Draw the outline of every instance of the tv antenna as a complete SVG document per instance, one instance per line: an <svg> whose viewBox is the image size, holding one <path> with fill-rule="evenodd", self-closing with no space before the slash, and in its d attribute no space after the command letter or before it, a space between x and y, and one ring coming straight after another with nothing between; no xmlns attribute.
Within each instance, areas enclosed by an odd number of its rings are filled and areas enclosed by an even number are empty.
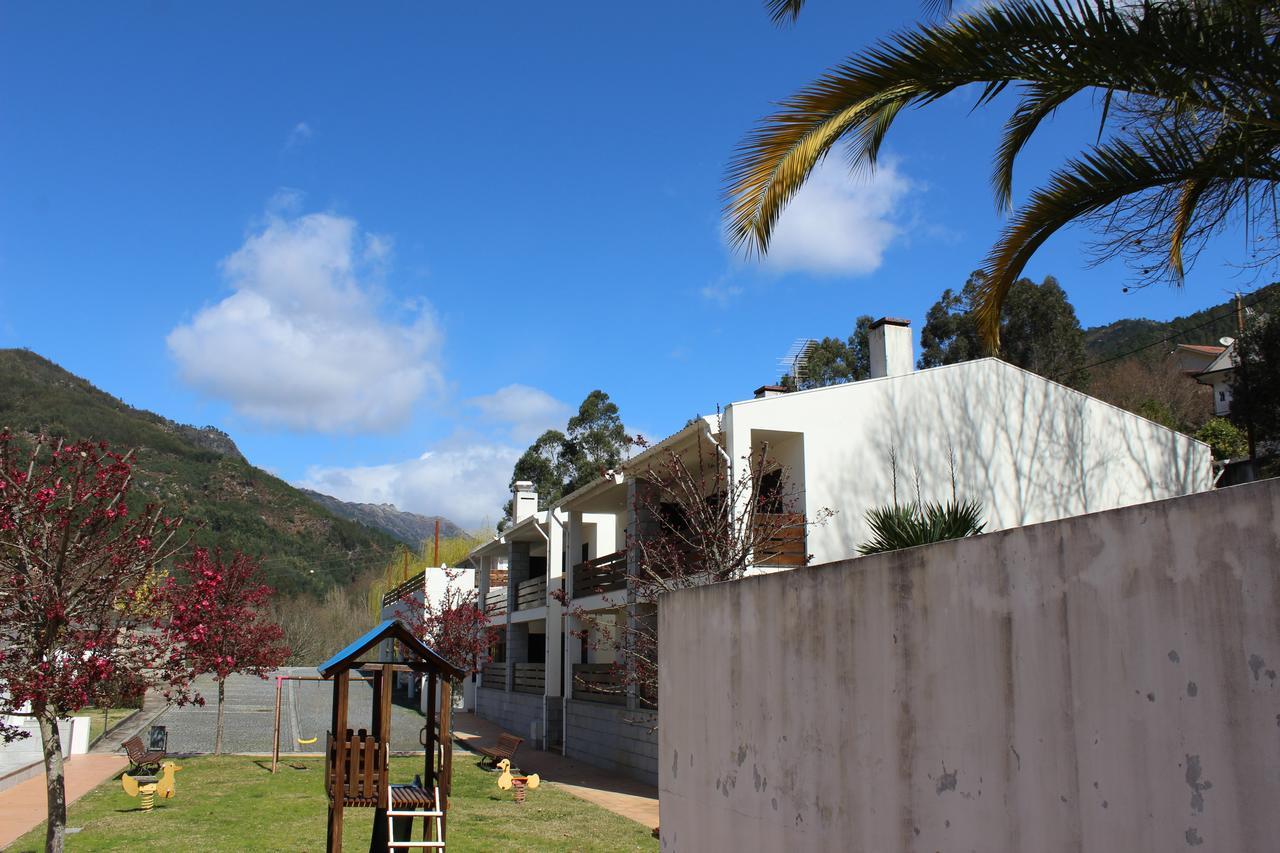
<svg viewBox="0 0 1280 853"><path fill-rule="evenodd" d="M782 358L778 359L778 365L783 375L790 375L798 385L808 378L807 373L808 358L817 342L813 339L807 338L801 338L795 340Z"/></svg>

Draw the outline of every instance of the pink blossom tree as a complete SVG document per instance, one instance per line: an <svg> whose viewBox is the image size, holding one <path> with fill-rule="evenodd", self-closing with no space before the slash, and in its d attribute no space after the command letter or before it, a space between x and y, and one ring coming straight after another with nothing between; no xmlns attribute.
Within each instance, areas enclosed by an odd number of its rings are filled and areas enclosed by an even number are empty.
<svg viewBox="0 0 1280 853"><path fill-rule="evenodd" d="M53 443L39 438L25 451L8 431L0 432L0 714L34 717L40 730L46 775L48 816L46 851L64 850L66 803L62 750L57 722L126 685L133 692L159 685L177 702L189 700L190 671L183 660L181 641L170 629L160 567L186 543L178 536L181 523L152 505L136 511L128 503L133 465L131 456L112 452L105 443ZM0 732L7 740L21 735L12 726Z"/></svg>
<svg viewBox="0 0 1280 853"><path fill-rule="evenodd" d="M469 675L477 672L482 664L487 661L490 642L490 620L479 603L474 589L465 589L455 582L461 574L457 571L442 567L449 581L443 593L436 601L425 595L425 590L409 590L402 594L392 610L393 617L401 621L428 646Z"/></svg>
<svg viewBox="0 0 1280 853"><path fill-rule="evenodd" d="M214 754L221 754L224 730L225 682L231 674L242 673L264 678L287 659L290 652L284 641L283 630L267 618L266 611L274 590L258 581L259 563L238 551L225 561L221 551L196 548L189 558L181 563L165 591L171 605L171 630L183 638L186 664L194 674L212 674L218 687Z"/></svg>

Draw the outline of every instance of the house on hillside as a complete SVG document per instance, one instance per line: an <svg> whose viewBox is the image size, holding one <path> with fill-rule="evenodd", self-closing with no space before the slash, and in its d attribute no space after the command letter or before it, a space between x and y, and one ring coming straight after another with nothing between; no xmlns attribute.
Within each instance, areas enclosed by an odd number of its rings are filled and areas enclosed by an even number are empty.
<svg viewBox="0 0 1280 853"><path fill-rule="evenodd" d="M738 466L765 448L787 473L802 523L789 527L797 541L780 546L750 571L763 572L793 568L809 554L814 564L849 559L869 536L865 511L893 500L949 500L953 494L982 502L988 532L1207 490L1214 478L1208 445L993 357L916 371L908 322L883 318L871 328L871 379L792 393L771 385L757 390L754 398L728 404L719 418L701 418L541 512L529 484L516 484L514 525L470 555L481 589L494 600L493 618L506 623L506 646L485 670L476 693L477 712L517 734L540 741L572 757L656 781L657 734L633 723L640 697L617 689L612 650L581 637L588 627L573 615L585 610L602 619L627 619L627 576L636 569L633 543L646 527L636 492L655 463L668 453L686 454L707 443L721 448L725 465ZM504 585L487 579L503 557L508 563ZM823 525L808 526L824 509L837 513Z"/></svg>
<svg viewBox="0 0 1280 853"><path fill-rule="evenodd" d="M1226 418L1231 411L1234 370L1237 364L1235 343L1229 339L1223 339L1231 342L1224 346L1204 346L1178 345L1177 350L1180 366L1197 382L1211 387L1213 395L1213 415Z"/></svg>

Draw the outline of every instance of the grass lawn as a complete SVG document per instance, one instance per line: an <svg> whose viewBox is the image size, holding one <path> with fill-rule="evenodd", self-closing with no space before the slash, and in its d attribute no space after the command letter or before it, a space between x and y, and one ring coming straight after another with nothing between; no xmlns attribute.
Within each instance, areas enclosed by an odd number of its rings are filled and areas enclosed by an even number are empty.
<svg viewBox="0 0 1280 853"><path fill-rule="evenodd" d="M313 851L325 849L327 805L322 788L324 768L318 759L284 759L276 776L269 774L270 759L202 756L179 761L176 798L157 801L153 813L138 811L138 801L125 795L118 781L111 780L71 805L68 826L84 828L67 839L69 851L133 850L270 851ZM474 756L458 752L454 761L454 781L448 823L448 842L450 851L657 851L658 843L646 828L548 784L528 793L526 803L518 805L496 787L497 773L480 769ZM367 850L373 809L347 809L343 845L350 851ZM422 758L392 758L392 780L407 782L422 769ZM14 844L12 851L35 851L43 849L43 824Z"/></svg>
<svg viewBox="0 0 1280 853"><path fill-rule="evenodd" d="M89 743L94 743L100 735L118 723L136 712L137 708L109 708L104 716L102 708L75 715L89 718L90 722ZM107 723L104 730L104 718Z"/></svg>

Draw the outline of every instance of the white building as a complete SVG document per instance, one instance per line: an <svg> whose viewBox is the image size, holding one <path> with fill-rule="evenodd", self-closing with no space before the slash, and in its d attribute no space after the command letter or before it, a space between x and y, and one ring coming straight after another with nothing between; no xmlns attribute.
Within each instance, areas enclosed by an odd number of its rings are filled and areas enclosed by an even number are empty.
<svg viewBox="0 0 1280 853"><path fill-rule="evenodd" d="M1224 418L1230 414L1232 401L1232 385L1234 381L1234 371L1237 365L1236 344L1230 339L1224 339L1227 345L1220 347L1194 347L1208 356L1212 350L1217 350L1199 370L1192 374L1196 382L1212 387L1213 399L1213 415ZM1180 356L1187 347L1180 345L1178 349Z"/></svg>
<svg viewBox="0 0 1280 853"><path fill-rule="evenodd" d="M455 601L477 589L477 573L473 567L429 567L404 581L382 596L381 619L399 618L414 628L415 619L420 619L428 601L437 610L453 591ZM464 681L462 695L455 695L455 702L461 699L461 707L468 710L474 709L475 680L469 678ZM419 678L408 673L397 673L397 687L407 689L410 698L419 694ZM460 667L467 668L469 662L455 661ZM427 698L422 695L421 702L425 704Z"/></svg>
<svg viewBox="0 0 1280 853"><path fill-rule="evenodd" d="M811 555L814 564L851 558L869 535L864 513L895 498L901 500L949 500L953 494L982 503L988 532L1207 490L1214 478L1208 445L992 357L915 372L907 322L888 318L872 325L870 379L789 394L768 385L753 398L728 405L719 419L702 418L542 512L526 484L517 484L515 525L471 554L480 586L507 623L507 646L485 670L477 696L477 712L519 735L535 737L573 757L656 781L657 735L633 721L645 706L636 695L609 689L612 650L578 638L586 628L572 613L589 610L594 618L625 618L628 565L636 560L625 546L639 534L635 489L653 463L669 452L686 453L708 440L723 449L727 464L738 466L768 443L769 455L786 469L799 505L793 508L812 521L823 509L836 512L824 525L796 529L798 553ZM489 583L488 575L505 556L508 572L504 584ZM758 572L792 567L761 565Z"/></svg>

